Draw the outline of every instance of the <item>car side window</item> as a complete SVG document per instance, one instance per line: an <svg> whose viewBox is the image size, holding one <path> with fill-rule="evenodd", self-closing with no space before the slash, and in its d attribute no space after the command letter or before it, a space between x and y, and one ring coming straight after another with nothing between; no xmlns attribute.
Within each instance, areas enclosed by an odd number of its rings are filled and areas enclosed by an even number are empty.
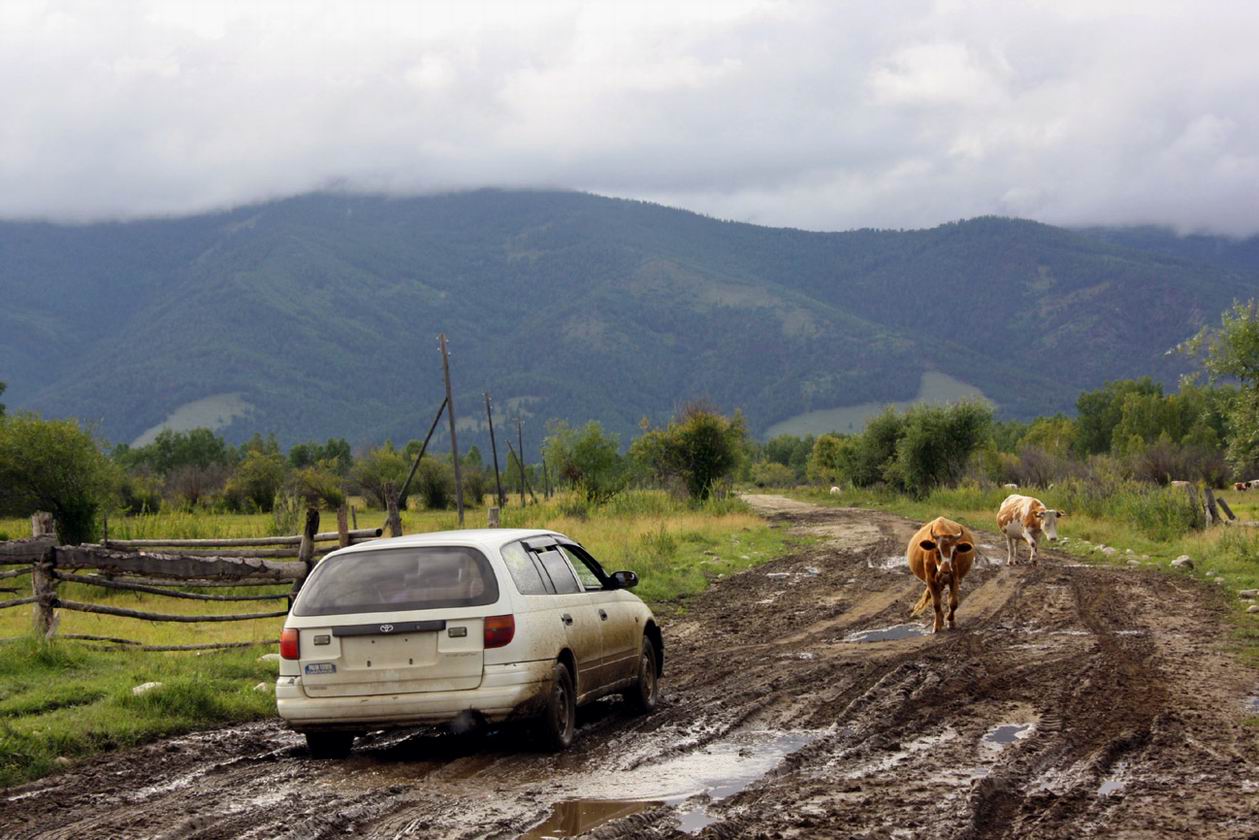
<svg viewBox="0 0 1259 840"><path fill-rule="evenodd" d="M584 552L571 546L560 546L559 548L569 560L584 588L588 591L595 591L607 588L605 582L607 577L600 566L594 559Z"/></svg>
<svg viewBox="0 0 1259 840"><path fill-rule="evenodd" d="M523 595L539 595L548 594L548 590L530 553L518 541L502 547L500 553L518 591Z"/></svg>
<svg viewBox="0 0 1259 840"><path fill-rule="evenodd" d="M581 592L578 581L564 556L554 547L538 552L537 556L541 562L554 587L557 594L573 594Z"/></svg>

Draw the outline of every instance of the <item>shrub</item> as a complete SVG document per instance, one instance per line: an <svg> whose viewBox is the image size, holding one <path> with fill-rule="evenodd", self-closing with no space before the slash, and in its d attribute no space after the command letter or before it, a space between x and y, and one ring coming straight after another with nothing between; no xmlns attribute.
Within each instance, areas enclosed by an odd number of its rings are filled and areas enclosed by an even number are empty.
<svg viewBox="0 0 1259 840"><path fill-rule="evenodd" d="M385 492L386 486L391 483L399 493L410 469L410 461L388 440L384 445L370 451L356 462L351 471L351 479L362 494L381 508L386 507L387 503ZM406 498L399 498L399 508L406 508Z"/></svg>
<svg viewBox="0 0 1259 840"><path fill-rule="evenodd" d="M33 414L0 417L0 509L26 514L42 509L52 512L60 541L64 544L78 544L95 538L97 513L110 499L120 477L116 466L101 453L93 439L73 420L44 420Z"/></svg>
<svg viewBox="0 0 1259 840"><path fill-rule="evenodd" d="M746 432L746 425L741 412L727 418L706 405L695 403L685 407L678 417L665 428L648 431L631 446L631 455L648 466L653 473L664 480L675 478L681 481L691 499L704 501L717 490L734 472L738 465Z"/></svg>
<svg viewBox="0 0 1259 840"><path fill-rule="evenodd" d="M573 487L583 494L588 502L596 505L605 503L623 489L627 480L627 472L622 458L619 453L619 442L615 435L605 434L598 421L591 421L577 431L563 421L554 421L548 424L548 434L543 445L543 457L555 481Z"/></svg>
<svg viewBox="0 0 1259 840"><path fill-rule="evenodd" d="M797 476L795 470L788 466L774 462L764 462L753 465L751 472L751 480L757 487L785 487L795 485Z"/></svg>

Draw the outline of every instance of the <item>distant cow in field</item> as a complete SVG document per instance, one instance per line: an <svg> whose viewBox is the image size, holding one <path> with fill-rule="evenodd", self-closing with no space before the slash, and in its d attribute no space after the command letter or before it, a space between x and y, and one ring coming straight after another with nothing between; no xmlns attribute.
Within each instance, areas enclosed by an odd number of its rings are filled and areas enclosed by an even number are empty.
<svg viewBox="0 0 1259 840"><path fill-rule="evenodd" d="M828 492L832 495L838 495L841 493L841 489L837 486L832 486Z"/></svg>
<svg viewBox="0 0 1259 840"><path fill-rule="evenodd" d="M1191 482L1183 480L1173 480L1169 483L1171 487L1191 487Z"/></svg>
<svg viewBox="0 0 1259 840"><path fill-rule="evenodd" d="M934 610L933 632L938 632L945 626L941 600L947 587L949 594L949 608L947 620L950 629L955 627L954 615L960 600L959 588L961 581L969 571L975 558L975 540L968 528L943 517L939 517L921 527L910 540L907 547L907 559L912 573L926 584L926 588L910 614L921 615L930 603Z"/></svg>
<svg viewBox="0 0 1259 840"><path fill-rule="evenodd" d="M1020 539L1030 545L1030 563L1036 565L1039 559L1038 546L1046 537L1051 541L1057 541L1057 519L1066 514L1061 511L1049 509L1040 501L1032 497L1012 494L1003 501L997 514L997 524L1007 541L1007 565L1014 565L1017 561L1017 543Z"/></svg>
<svg viewBox="0 0 1259 840"><path fill-rule="evenodd" d="M1255 480L1250 480L1246 482L1251 489L1259 489L1259 479L1253 479Z"/></svg>
<svg viewBox="0 0 1259 840"><path fill-rule="evenodd" d="M1019 484L1015 483L1006 483L1002 485L1003 489L1018 489Z"/></svg>
<svg viewBox="0 0 1259 840"><path fill-rule="evenodd" d="M1248 482L1235 482L1233 485L1233 489L1239 492L1243 492L1248 490L1250 486Z"/></svg>

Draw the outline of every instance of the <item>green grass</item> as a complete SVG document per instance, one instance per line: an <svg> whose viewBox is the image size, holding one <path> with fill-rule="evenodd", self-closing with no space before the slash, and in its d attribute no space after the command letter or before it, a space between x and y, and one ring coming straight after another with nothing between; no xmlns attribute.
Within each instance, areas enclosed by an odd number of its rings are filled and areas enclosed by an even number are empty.
<svg viewBox="0 0 1259 840"><path fill-rule="evenodd" d="M272 694L252 690L257 683L274 681L275 665L257 661L264 648L249 648L194 656L151 653L102 651L69 642L42 643L29 639L0 645L0 788L43 776L58 769L57 758L74 761L103 750L137 744L156 738L223 723L266 717L274 712ZM162 682L163 686L136 697L130 689L145 682Z"/></svg>
<svg viewBox="0 0 1259 840"><path fill-rule="evenodd" d="M70 639L41 644L30 638L31 606L0 610L0 637L18 639L0 645L0 788L58 771L57 757L75 761L94 753L187 731L274 715L273 695L252 691L257 682L274 682L275 665L256 661L261 653L273 651L283 619L197 624L159 623L61 610L59 632L129 638L149 644L183 644L243 640L257 643L251 648L201 654L110 650ZM736 501L713 502L696 507L655 492L631 492L595 510L566 495L529 508L510 507L503 512L504 527L546 527L565 533L585 545L609 571L632 569L641 578L637 593L662 613L685 611L685 599L703 591L712 580L771 560L785 553L788 538ZM272 515L170 513L110 521L112 538L263 536L276 533ZM199 615L265 611L282 608L283 601L198 602L63 583L59 591L62 598L164 613ZM453 511L404 511L404 533L456 528ZM288 591L285 586L202 589L215 595ZM359 527L382 526L384 512L358 510ZM29 531L28 520L0 520L0 529L23 535ZM134 698L130 688L150 680L165 683L153 693ZM466 525L482 525L486 511L478 507L467 512ZM29 589L29 577L6 584ZM335 517L328 515L322 528L335 529Z"/></svg>

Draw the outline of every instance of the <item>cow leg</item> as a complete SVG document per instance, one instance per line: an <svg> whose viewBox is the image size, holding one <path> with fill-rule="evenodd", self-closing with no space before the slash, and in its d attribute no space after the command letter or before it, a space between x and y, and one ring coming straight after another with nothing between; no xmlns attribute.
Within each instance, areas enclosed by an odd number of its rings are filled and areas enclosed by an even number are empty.
<svg viewBox="0 0 1259 840"><path fill-rule="evenodd" d="M943 612L941 603L942 599L942 594L940 586L934 582L929 585L934 613L934 618L933 633L939 633L943 628Z"/></svg>
<svg viewBox="0 0 1259 840"><path fill-rule="evenodd" d="M1037 543L1033 538L1028 540L1030 547L1030 562L1032 566L1038 565L1038 547Z"/></svg>
<svg viewBox="0 0 1259 840"><path fill-rule="evenodd" d="M949 612L947 618L949 629L955 629L955 612L960 602L959 580L955 574L950 580L949 593Z"/></svg>
<svg viewBox="0 0 1259 840"><path fill-rule="evenodd" d="M1007 546L1007 566L1011 566L1016 564L1017 556L1017 549L1015 539L1008 534L1005 535Z"/></svg>

